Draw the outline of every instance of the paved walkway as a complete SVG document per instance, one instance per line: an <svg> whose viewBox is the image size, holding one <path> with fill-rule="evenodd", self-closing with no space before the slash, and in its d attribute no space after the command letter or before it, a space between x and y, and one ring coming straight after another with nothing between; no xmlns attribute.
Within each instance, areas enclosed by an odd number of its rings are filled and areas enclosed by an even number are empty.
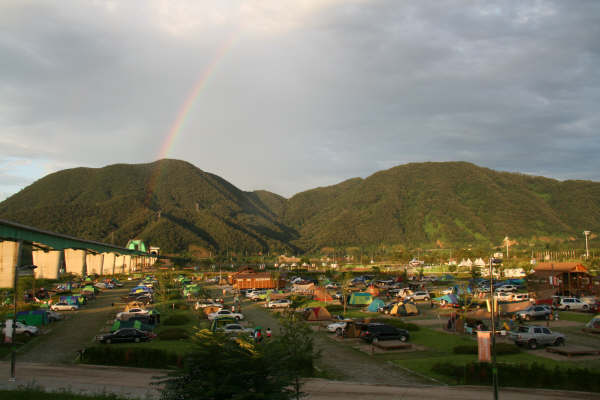
<svg viewBox="0 0 600 400"><path fill-rule="evenodd" d="M113 393L119 396L140 399L158 399L158 392L156 386L151 384L164 375L166 371L147 369L85 365L58 365L22 363L17 366L17 382L11 383L6 379L9 375L9 363L0 361L0 389L12 389L30 384L40 386L50 391L65 389L78 393ZM415 400L469 400L492 399L491 388L481 387L410 386L398 386L365 384L315 379L308 379L303 389L309 400L349 399L356 400L387 400L392 399ZM599 395L590 393L520 389L500 389L501 399L522 400L588 400L597 399Z"/></svg>

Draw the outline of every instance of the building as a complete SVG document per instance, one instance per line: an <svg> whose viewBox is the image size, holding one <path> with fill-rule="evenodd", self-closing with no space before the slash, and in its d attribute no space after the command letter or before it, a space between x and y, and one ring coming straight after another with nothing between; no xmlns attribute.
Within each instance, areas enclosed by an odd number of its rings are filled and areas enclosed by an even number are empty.
<svg viewBox="0 0 600 400"><path fill-rule="evenodd" d="M593 282L588 270L584 266L577 262L543 262L535 265L534 272L531 276L530 279L538 284L545 284L554 289L557 295L579 295L593 293L594 287Z"/></svg>
<svg viewBox="0 0 600 400"><path fill-rule="evenodd" d="M239 271L229 276L229 279L234 289L240 290L247 289L271 289L284 288L286 283L284 279L279 279L279 285L276 279L272 276L270 272L257 272L249 267L242 267Z"/></svg>

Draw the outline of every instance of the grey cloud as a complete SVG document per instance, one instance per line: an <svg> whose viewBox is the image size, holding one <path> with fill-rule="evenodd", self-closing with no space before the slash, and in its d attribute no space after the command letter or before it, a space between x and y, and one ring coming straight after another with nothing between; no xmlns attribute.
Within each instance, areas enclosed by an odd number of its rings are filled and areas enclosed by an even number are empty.
<svg viewBox="0 0 600 400"><path fill-rule="evenodd" d="M560 178L583 178L599 180L600 121L596 116L600 103L600 3L593 1L568 2L558 1L470 1L464 0L399 2L390 0L338 2L316 9L290 28L269 32L252 31L239 21L239 10L220 8L223 18L205 18L191 30L173 35L157 22L151 9L134 2L121 3L118 12L79 3L10 3L0 13L0 106L3 110L0 120L0 155L93 166L122 162L146 162L155 159L191 91L207 67L210 71L173 141L168 157L185 159L246 189L269 189L287 196L315 186L332 184L354 176L366 176L381 168L412 161L463 160L502 170L529 172ZM233 45L219 57L219 51L233 34ZM200 9L197 15L213 15Z"/></svg>

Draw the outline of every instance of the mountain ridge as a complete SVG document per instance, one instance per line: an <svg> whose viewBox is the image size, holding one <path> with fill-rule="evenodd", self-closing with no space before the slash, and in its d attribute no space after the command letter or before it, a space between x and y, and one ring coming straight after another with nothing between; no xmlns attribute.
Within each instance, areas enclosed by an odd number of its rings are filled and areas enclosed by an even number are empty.
<svg viewBox="0 0 600 400"><path fill-rule="evenodd" d="M164 159L144 164L114 164L100 168L77 167L49 174L0 203L0 217L50 230L96 240L123 242L137 236L172 252L184 252L196 247L210 252L271 250L301 252L328 246L372 246L394 244L410 247L445 244L498 243L506 235L526 241L542 236L564 238L586 229L600 229L600 183L583 180L560 180L509 172L501 172L466 162L432 162L404 164L376 172L365 178L350 178L337 184L306 190L287 198L265 190L244 191L217 175L204 171L185 161Z"/></svg>

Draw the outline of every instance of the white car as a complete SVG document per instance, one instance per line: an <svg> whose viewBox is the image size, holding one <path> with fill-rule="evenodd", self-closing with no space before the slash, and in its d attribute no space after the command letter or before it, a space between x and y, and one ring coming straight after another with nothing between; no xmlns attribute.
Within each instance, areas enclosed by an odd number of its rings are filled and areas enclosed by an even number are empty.
<svg viewBox="0 0 600 400"><path fill-rule="evenodd" d="M281 300L277 300L269 301L266 305L267 308L289 308L291 304L291 301L287 299L279 299Z"/></svg>
<svg viewBox="0 0 600 400"><path fill-rule="evenodd" d="M21 322L17 321L16 324L16 329L15 333L17 334L36 335L39 333L39 329L37 327L24 324ZM7 332L7 328L6 326L7 322L5 322L4 326L2 331L5 336Z"/></svg>
<svg viewBox="0 0 600 400"><path fill-rule="evenodd" d="M79 306L73 304L69 304L65 302L60 302L51 305L50 308L53 311L73 311L78 310Z"/></svg>
<svg viewBox="0 0 600 400"><path fill-rule="evenodd" d="M229 317L233 318L237 320L241 320L245 318L244 317L241 313L235 313L229 310L220 310L214 313L211 313L208 315L208 319L211 320L222 317Z"/></svg>
<svg viewBox="0 0 600 400"><path fill-rule="evenodd" d="M339 335L341 335L347 324L345 321L338 321L340 322L335 322L330 324L327 326L327 330L332 333L336 333Z"/></svg>
<svg viewBox="0 0 600 400"><path fill-rule="evenodd" d="M417 301L421 300L428 301L430 300L430 296L428 292L426 291L416 291L416 292L408 298L412 299L410 300Z"/></svg>
<svg viewBox="0 0 600 400"><path fill-rule="evenodd" d="M511 292L496 292L495 296L498 300L499 301L511 301L513 298L513 293Z"/></svg>
<svg viewBox="0 0 600 400"><path fill-rule="evenodd" d="M499 292L513 292L518 290L517 286L513 285L504 285L499 287L494 291Z"/></svg>
<svg viewBox="0 0 600 400"><path fill-rule="evenodd" d="M196 310L204 308L213 307L221 308L222 309L224 307L223 304L210 301L206 302L196 302L194 307Z"/></svg>
<svg viewBox="0 0 600 400"><path fill-rule="evenodd" d="M135 315L148 315L150 311L139 308L132 308L127 311L119 312L116 316L116 318L120 320L125 319L127 319Z"/></svg>
<svg viewBox="0 0 600 400"><path fill-rule="evenodd" d="M584 302L577 298L571 297L562 297L559 302L558 308L562 310L582 310L586 311L590 308L589 304Z"/></svg>
<svg viewBox="0 0 600 400"><path fill-rule="evenodd" d="M251 333L253 330L250 328L244 328L242 325L238 324L228 324L223 327L218 329L226 333Z"/></svg>

